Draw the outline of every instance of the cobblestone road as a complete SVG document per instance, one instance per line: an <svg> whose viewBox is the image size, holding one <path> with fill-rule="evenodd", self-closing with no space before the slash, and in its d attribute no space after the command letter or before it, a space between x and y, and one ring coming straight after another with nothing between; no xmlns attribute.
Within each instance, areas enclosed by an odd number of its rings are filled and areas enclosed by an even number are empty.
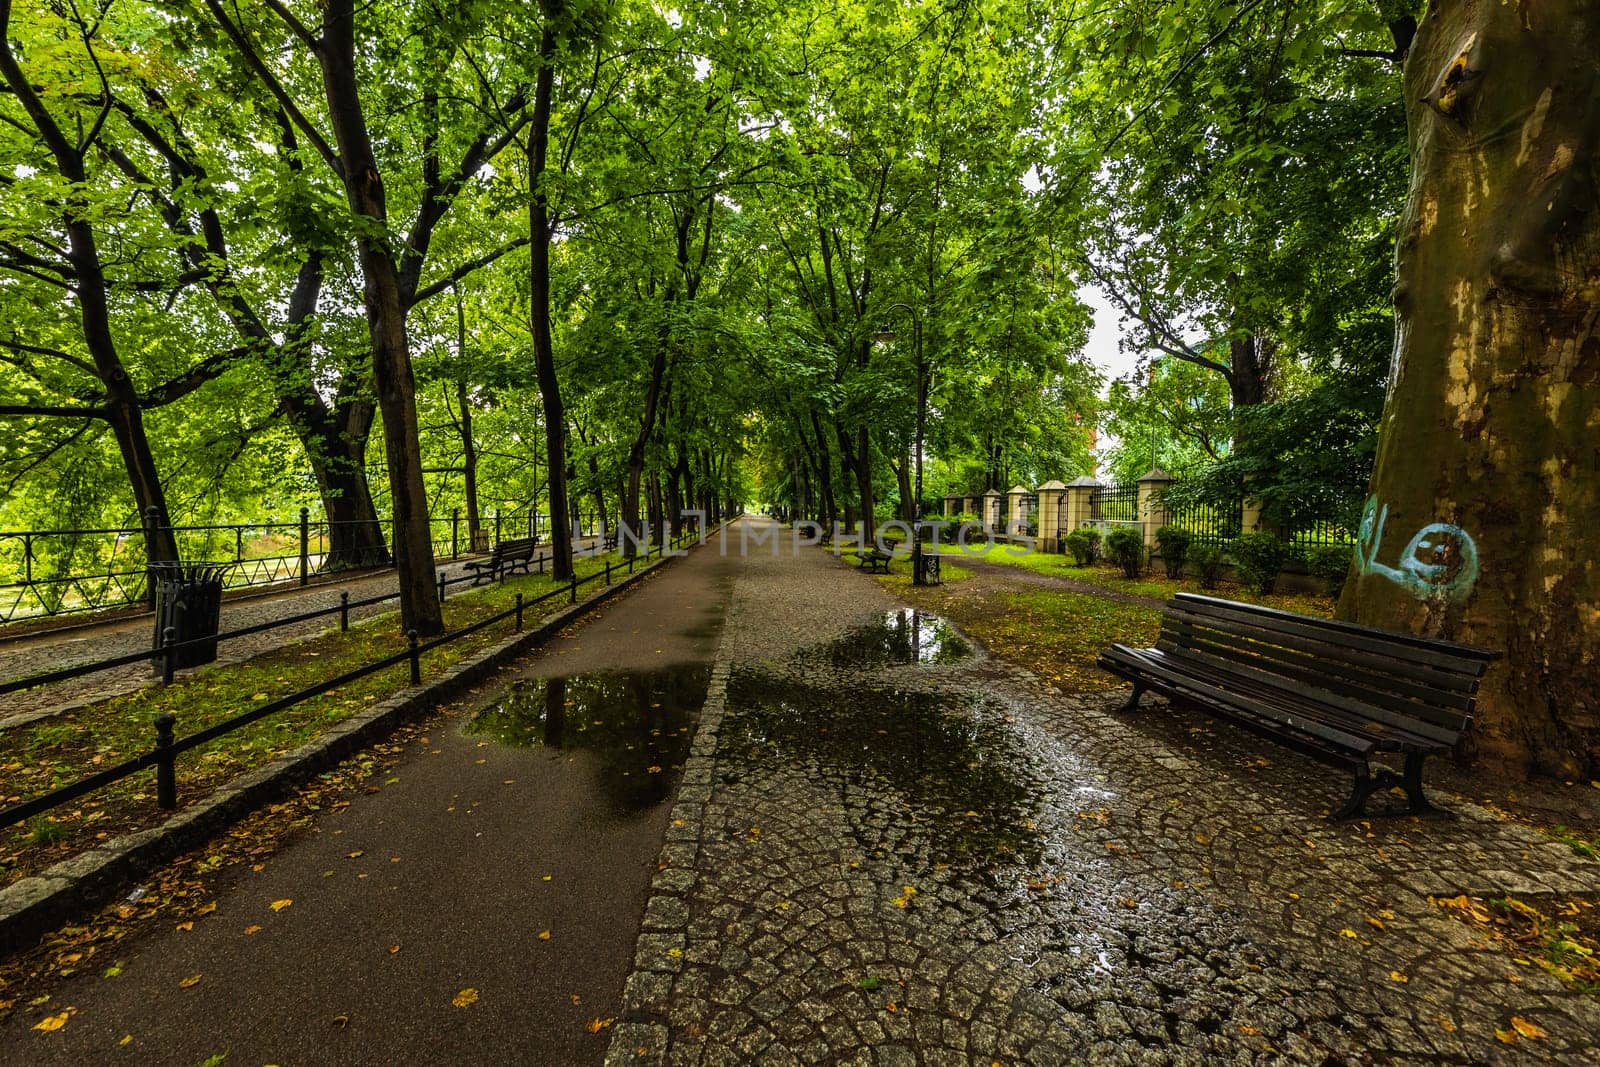
<svg viewBox="0 0 1600 1067"><path fill-rule="evenodd" d="M895 664L880 651L907 651L904 628L850 630L898 607L878 585L814 549L797 558L751 558L742 564L701 724L661 856L608 1062L735 1063L1592 1063L1600 1005L1481 941L1428 898L1463 894L1595 892L1600 865L1453 796L1438 796L1462 814L1454 823L1394 819L1332 826L1321 819L1347 786L1339 774L1226 728L1194 723L1158 703L1134 717L1113 713L1119 697L1070 697L980 653L947 663ZM1548 1036L1518 1037L1513 1016ZM912 654L939 647L919 631Z"/></svg>
<svg viewBox="0 0 1600 1067"><path fill-rule="evenodd" d="M151 615L53 634L17 638L0 644L0 681L115 657L149 649L152 637ZM46 718L153 684L152 667L138 663L27 691L0 696L0 731ZM274 595L224 600L220 628L225 632L339 604L339 591L348 591L352 600L360 600L397 590L396 572L390 570L344 582L322 583L304 588L293 587ZM293 640L313 635L338 624L336 615L302 622L227 641L221 646L220 663L240 662ZM397 610L395 600L350 610L353 621ZM453 579L466 573L463 563L446 563L436 569Z"/></svg>

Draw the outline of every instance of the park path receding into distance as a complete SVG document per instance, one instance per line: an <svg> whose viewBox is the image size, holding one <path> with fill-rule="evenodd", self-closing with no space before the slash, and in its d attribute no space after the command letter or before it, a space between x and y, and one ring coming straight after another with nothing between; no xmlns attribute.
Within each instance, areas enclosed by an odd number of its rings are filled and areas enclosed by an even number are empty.
<svg viewBox="0 0 1600 1067"><path fill-rule="evenodd" d="M145 935L116 956L97 953L92 970L65 981L44 1008L15 1012L0 1030L0 1063L7 1065L102 1063L195 1064L226 1051L228 1064L540 1064L599 1063L610 1035L589 1032L588 1021L614 1016L670 805L624 815L597 797L596 780L605 770L586 751L516 750L462 732L465 715L451 714L431 726L374 795L358 795L347 809L320 814L311 831L266 860L260 872L243 871L219 894L216 910L185 931L168 928ZM715 647L732 562L708 544L673 562L485 686L480 701L517 674L558 675L596 670L644 670L709 660ZM31 1031L39 1015L75 1008L67 1026L52 1034ZM477 989L477 1002L458 1008L452 1001L463 989ZM102 979L103 969L120 961L120 975Z"/></svg>
<svg viewBox="0 0 1600 1067"><path fill-rule="evenodd" d="M725 556L712 544L694 550L516 668L537 677L710 663L708 695L675 797L626 817L595 797L620 769L576 751L515 751L462 732L465 714L449 709L372 794L317 817L308 833L229 882L189 932L162 928L106 954L0 1025L0 1064L195 1063L226 1051L228 1063L594 1064L601 1060L711 1064L1428 1063L1591 1063L1600 1005L1529 962L1518 963L1437 902L1455 897L1592 893L1600 864L1438 789L1459 820L1323 821L1349 785L1342 774L1153 701L1136 716L1116 713L1122 694L1062 694L1021 669L964 646L906 610L885 586L821 550L752 539L741 555L741 531L775 532L765 519L734 523ZM68 1022L52 1034L29 1029L59 1011Z"/></svg>

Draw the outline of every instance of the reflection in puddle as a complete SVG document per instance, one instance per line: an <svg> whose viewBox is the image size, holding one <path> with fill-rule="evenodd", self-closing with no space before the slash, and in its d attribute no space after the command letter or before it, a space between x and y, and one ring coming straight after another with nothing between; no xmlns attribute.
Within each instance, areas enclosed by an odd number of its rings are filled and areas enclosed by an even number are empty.
<svg viewBox="0 0 1600 1067"><path fill-rule="evenodd" d="M526 679L513 682L500 697L480 711L467 726L468 733L484 736L506 746L586 751L598 759L598 786L621 811L630 812L648 808L668 797L686 758L709 683L710 667L703 665L688 665L651 672L606 672L545 679Z"/></svg>
<svg viewBox="0 0 1600 1067"><path fill-rule="evenodd" d="M901 608L890 611L871 623L854 628L839 638L826 644L820 651L823 657L835 667L854 667L908 664L941 664L959 660L973 655L972 645L955 630L954 626L940 616L912 608Z"/></svg>
<svg viewBox="0 0 1600 1067"><path fill-rule="evenodd" d="M976 698L894 690L829 691L748 671L736 671L729 683L729 717L724 723L720 747L724 772L762 774L779 765L836 787L862 845L868 849L979 867L1036 861L1041 840L1034 821L1041 784L1030 771L1031 762L1000 711ZM886 790L896 796L894 810L886 810L881 797Z"/></svg>

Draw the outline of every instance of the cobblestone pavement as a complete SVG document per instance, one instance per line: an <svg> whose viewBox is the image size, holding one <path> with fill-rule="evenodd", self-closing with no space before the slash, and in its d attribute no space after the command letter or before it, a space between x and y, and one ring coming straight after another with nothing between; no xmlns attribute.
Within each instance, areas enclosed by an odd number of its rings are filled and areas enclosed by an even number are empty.
<svg viewBox="0 0 1600 1067"><path fill-rule="evenodd" d="M1114 712L1120 697L1066 695L982 654L939 664L874 663L875 630L848 631L897 607L880 586L815 549L795 558L748 558L742 565L701 722L662 852L608 1062L733 1063L1592 1063L1600 1005L1482 941L1428 899L1459 894L1595 892L1600 865L1455 797L1437 795L1461 814L1455 822L1395 819L1332 825L1321 818L1348 786L1340 774L1221 725L1197 724L1156 702L1134 717ZM1513 1016L1547 1036L1518 1037Z"/></svg>
<svg viewBox="0 0 1600 1067"><path fill-rule="evenodd" d="M10 679L138 652L150 648L153 622L148 614L88 628L16 639L0 645L0 679ZM152 667L138 663L0 697L0 731L46 718L154 684ZM222 604L221 629L225 632L324 607L338 606L340 590L348 591L354 601L397 590L396 572L390 570L349 581L291 588L276 595L227 600ZM338 624L336 617L314 619L223 642L218 663L236 663ZM389 601L350 610L354 621L397 610L397 602ZM436 568L452 579L467 573L463 563L445 563ZM453 587L450 596L463 588Z"/></svg>

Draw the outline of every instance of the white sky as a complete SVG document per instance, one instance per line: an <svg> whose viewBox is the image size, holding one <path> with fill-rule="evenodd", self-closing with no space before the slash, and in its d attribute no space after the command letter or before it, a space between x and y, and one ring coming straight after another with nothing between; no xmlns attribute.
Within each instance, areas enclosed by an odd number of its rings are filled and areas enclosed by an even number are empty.
<svg viewBox="0 0 1600 1067"><path fill-rule="evenodd" d="M1078 293L1079 298L1093 310L1095 321L1084 352L1091 362L1105 374L1108 386L1111 380L1126 374L1134 368L1138 353L1121 351L1120 343L1123 331L1119 323L1120 315L1108 299L1096 286L1084 286Z"/></svg>

